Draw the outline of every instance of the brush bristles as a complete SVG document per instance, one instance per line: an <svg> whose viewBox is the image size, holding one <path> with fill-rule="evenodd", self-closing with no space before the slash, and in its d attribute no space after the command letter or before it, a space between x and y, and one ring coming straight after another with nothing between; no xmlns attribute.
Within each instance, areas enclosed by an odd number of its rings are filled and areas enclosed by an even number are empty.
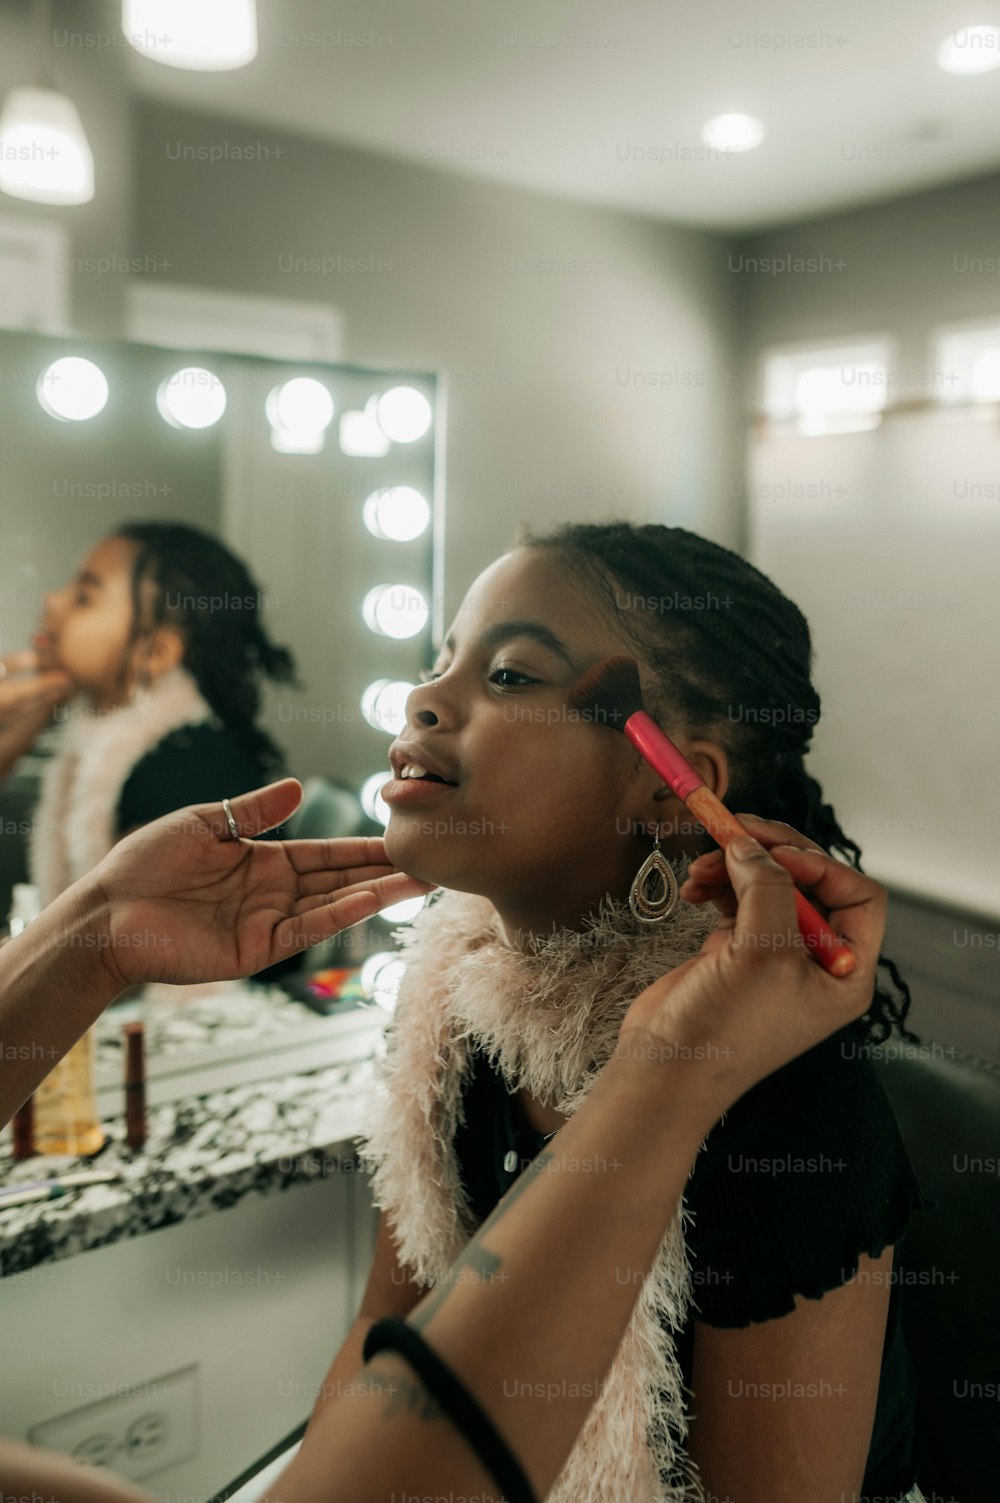
<svg viewBox="0 0 1000 1503"><path fill-rule="evenodd" d="M633 656L612 656L594 665L578 680L569 693L568 701L571 708L582 713L584 717L623 732L625 723L633 713L644 708L643 699L637 663Z"/></svg>

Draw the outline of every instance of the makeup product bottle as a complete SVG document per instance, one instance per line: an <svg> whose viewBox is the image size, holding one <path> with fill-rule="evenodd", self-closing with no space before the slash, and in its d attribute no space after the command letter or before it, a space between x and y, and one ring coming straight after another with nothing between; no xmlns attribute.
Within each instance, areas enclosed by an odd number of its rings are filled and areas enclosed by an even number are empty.
<svg viewBox="0 0 1000 1503"><path fill-rule="evenodd" d="M145 1146L147 1133L145 1065L144 1050L144 1024L140 1021L124 1024L122 1032L125 1046L125 1102L126 1144L134 1150Z"/></svg>
<svg viewBox="0 0 1000 1503"><path fill-rule="evenodd" d="M69 1154L87 1156L94 1154L104 1145L105 1137L98 1115L94 1085L94 1068L96 1048L96 1032L92 1026L67 1053L36 1089L34 1096L34 1140L36 1153L45 1154Z"/></svg>
<svg viewBox="0 0 1000 1503"><path fill-rule="evenodd" d="M0 947L22 932L30 921L38 916L40 909L38 888L32 884L18 883L12 886L11 905L4 931L0 932ZM12 1138L12 1156L15 1161L21 1161L34 1155L34 1099L31 1095L14 1115L11 1122Z"/></svg>
<svg viewBox="0 0 1000 1503"><path fill-rule="evenodd" d="M35 1155L34 1130L34 1097L32 1094L15 1113L11 1121L12 1143L12 1156L15 1161L21 1161Z"/></svg>
<svg viewBox="0 0 1000 1503"><path fill-rule="evenodd" d="M23 1157L34 1153L91 1155L103 1146L105 1137L98 1115L93 1081L96 1035L92 1027L66 1054L37 1088L30 1102L21 1109L15 1140L15 1157ZM38 888L30 884L15 884L9 920L9 939L19 934L40 912Z"/></svg>

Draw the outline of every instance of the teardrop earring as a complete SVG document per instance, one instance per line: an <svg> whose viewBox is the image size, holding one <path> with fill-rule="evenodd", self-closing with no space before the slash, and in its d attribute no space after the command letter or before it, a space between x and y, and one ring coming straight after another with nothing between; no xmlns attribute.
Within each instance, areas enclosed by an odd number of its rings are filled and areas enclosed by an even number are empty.
<svg viewBox="0 0 1000 1503"><path fill-rule="evenodd" d="M673 870L661 852L659 829L657 825L654 849L641 865L632 882L629 894L630 912L643 923L657 923L669 917L677 906L679 892L678 885Z"/></svg>

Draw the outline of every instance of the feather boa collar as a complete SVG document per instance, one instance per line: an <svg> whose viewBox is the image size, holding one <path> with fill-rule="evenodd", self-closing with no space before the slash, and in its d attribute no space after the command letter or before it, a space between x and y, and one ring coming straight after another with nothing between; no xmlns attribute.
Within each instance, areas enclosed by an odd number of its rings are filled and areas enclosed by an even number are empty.
<svg viewBox="0 0 1000 1503"><path fill-rule="evenodd" d="M626 904L606 895L580 931L560 929L517 950L507 943L490 900L452 890L438 890L408 928L397 931L406 965L366 1113L360 1157L373 1176L374 1199L387 1215L402 1262L426 1286L440 1281L476 1228L452 1145L460 1114L462 1085L471 1067L469 1044L476 1040L512 1090L523 1088L569 1116L579 1107L614 1050L622 1017L631 1001L650 983L697 952L719 918L714 907L681 904L669 919L654 927L636 922ZM691 1215L681 1203L663 1241L601 1391L548 1497L549 1503L668 1503L702 1495L696 1469L685 1454L687 1427L682 1376L673 1341L687 1317L692 1291L682 1224Z"/></svg>
<svg viewBox="0 0 1000 1503"><path fill-rule="evenodd" d="M116 841L114 818L122 787L136 763L171 732L184 725L208 720L212 713L189 672L180 665L161 676L153 686L138 690L128 704L108 712L96 712L82 693L72 697L60 712L64 721L55 751L45 766L29 844L30 879L38 888L43 908L99 862Z"/></svg>

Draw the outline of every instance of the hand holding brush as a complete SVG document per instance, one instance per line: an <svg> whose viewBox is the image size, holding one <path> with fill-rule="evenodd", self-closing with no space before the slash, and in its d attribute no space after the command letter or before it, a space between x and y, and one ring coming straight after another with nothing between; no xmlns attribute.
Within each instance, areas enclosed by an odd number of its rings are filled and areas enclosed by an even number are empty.
<svg viewBox="0 0 1000 1503"><path fill-rule="evenodd" d="M689 761L645 710L638 668L635 658L622 655L606 658L587 671L570 690L569 706L593 719L595 723L623 733L666 782L721 848L732 840L751 831L722 804ZM822 968L837 977L847 976L857 964L853 952L796 887L794 903L802 942Z"/></svg>

